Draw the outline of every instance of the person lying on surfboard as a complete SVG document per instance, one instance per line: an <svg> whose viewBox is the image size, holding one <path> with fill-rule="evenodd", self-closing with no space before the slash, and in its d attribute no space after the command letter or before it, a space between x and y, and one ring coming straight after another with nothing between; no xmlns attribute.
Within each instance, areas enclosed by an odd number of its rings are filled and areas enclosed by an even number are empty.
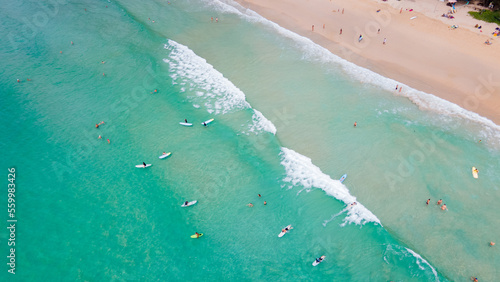
<svg viewBox="0 0 500 282"><path fill-rule="evenodd" d="M184 205L185 203L186 207L188 205L188 201L185 201Z"/></svg>
<svg viewBox="0 0 500 282"><path fill-rule="evenodd" d="M323 260L321 257L320 258L316 258L316 262L319 263Z"/></svg>
<svg viewBox="0 0 500 282"><path fill-rule="evenodd" d="M198 238L202 235L197 232L195 232L196 238Z"/></svg>
<svg viewBox="0 0 500 282"><path fill-rule="evenodd" d="M144 162L143 161L143 166L146 167L146 163Z"/></svg>

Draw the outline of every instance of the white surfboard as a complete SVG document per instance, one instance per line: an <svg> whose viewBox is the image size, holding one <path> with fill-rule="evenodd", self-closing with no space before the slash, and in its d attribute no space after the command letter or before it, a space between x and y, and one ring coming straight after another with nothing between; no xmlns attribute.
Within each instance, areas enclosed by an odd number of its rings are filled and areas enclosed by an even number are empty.
<svg viewBox="0 0 500 282"><path fill-rule="evenodd" d="M187 127L194 125L191 123L180 122L179 124L185 126L189 126Z"/></svg>
<svg viewBox="0 0 500 282"><path fill-rule="evenodd" d="M166 158L172 154L173 153L169 152L164 154L163 153L160 157L159 155L159 159L163 159Z"/></svg>
<svg viewBox="0 0 500 282"><path fill-rule="evenodd" d="M152 164L146 164L146 166L145 166L142 164L134 166L137 168L146 168L152 166Z"/></svg>
<svg viewBox="0 0 500 282"><path fill-rule="evenodd" d="M477 171L476 167L472 167L472 173L473 177L477 179L478 177L478 169Z"/></svg>
<svg viewBox="0 0 500 282"><path fill-rule="evenodd" d="M324 255L320 257L318 262L318 260L315 260L312 264L313 266L317 266L319 264L324 260L326 256Z"/></svg>
<svg viewBox="0 0 500 282"><path fill-rule="evenodd" d="M278 236L279 237L283 237L286 233L292 229L294 228L290 225L289 225L282 230L287 229L288 229L288 230L284 232L285 231L281 231Z"/></svg>
<svg viewBox="0 0 500 282"><path fill-rule="evenodd" d="M200 124L204 125L207 125L214 121L214 118L210 119Z"/></svg>
<svg viewBox="0 0 500 282"><path fill-rule="evenodd" d="M182 207L186 207L191 206L197 203L197 200L193 200L195 201L191 201L186 204L187 203L184 203L180 206Z"/></svg>

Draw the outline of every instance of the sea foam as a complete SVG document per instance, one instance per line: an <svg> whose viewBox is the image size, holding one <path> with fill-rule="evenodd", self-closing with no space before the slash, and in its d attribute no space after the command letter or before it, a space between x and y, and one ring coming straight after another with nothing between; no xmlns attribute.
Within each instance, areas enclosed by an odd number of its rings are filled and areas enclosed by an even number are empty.
<svg viewBox="0 0 500 282"><path fill-rule="evenodd" d="M434 275L436 280L434 281L439 281L438 276L438 274L434 267L433 267L424 259L418 254L410 249L406 248L405 249L416 258L416 263L418 264L419 268L423 270L426 269L420 264L422 263L426 265L430 268Z"/></svg>
<svg viewBox="0 0 500 282"><path fill-rule="evenodd" d="M245 94L204 59L197 55L189 48L172 40L168 40L164 47L170 51L168 57L162 60L169 65L173 85L174 84L182 85L179 91L188 93L188 99L193 103L193 107L200 108L202 104L206 110L211 114L227 114L239 110L252 108L246 99ZM266 131L275 134L276 130L275 126L258 111L253 109L252 121L248 126L248 131L258 134L259 132Z"/></svg>
<svg viewBox="0 0 500 282"><path fill-rule="evenodd" d="M346 186L337 180L334 180L329 176L323 173L317 166L313 165L311 159L300 154L290 149L282 147L280 155L281 157L281 163L284 167L286 172L286 176L283 181L290 183L294 186L301 186L308 190L315 188L319 188L326 192L327 195L332 196L346 204L350 204L356 202L356 198L352 196ZM347 209L347 216L344 218L342 226L348 223L353 223L363 225L368 222L374 222L381 225L380 220L370 211L361 204L358 201L357 204Z"/></svg>
<svg viewBox="0 0 500 282"><path fill-rule="evenodd" d="M491 144L495 147L500 146L500 126L488 119L448 101L428 93L414 89L398 81L385 77L370 70L356 65L332 53L327 49L315 43L311 40L286 29L251 10L243 7L239 4L231 0L222 0L218 1L210 1L210 5L222 12L234 14L251 23L259 23L284 37L289 39L296 43L294 46L302 52L304 60L320 62L331 65L336 64L343 70L346 75L355 80L376 86L393 93L393 95L406 97L421 110L430 111L446 116L457 117L467 121L472 121L483 128L478 132L482 135L491 138ZM404 91L400 92L394 91L396 85L403 87Z"/></svg>

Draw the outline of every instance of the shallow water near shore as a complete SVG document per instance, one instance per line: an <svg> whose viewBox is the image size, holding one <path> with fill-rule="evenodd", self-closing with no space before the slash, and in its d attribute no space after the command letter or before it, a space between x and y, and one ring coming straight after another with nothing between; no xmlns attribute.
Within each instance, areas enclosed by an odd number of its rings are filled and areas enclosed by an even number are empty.
<svg viewBox="0 0 500 282"><path fill-rule="evenodd" d="M474 275L488 282L499 276L498 250L487 246L500 232L497 222L500 157L495 130L473 120L447 115L437 110L422 110L408 99L390 91L393 81L352 75L360 70L324 53L308 41L280 29L249 11L216 1L131 1L48 4L47 20L26 18L32 22L32 31L22 18L43 10L37 2L6 3L0 22L7 29L9 41L1 43L0 59L7 63L0 76L3 124L0 144L4 149L3 168L16 167L17 265L16 280L190 280L202 277L209 280L260 279L292 280L407 281L465 280ZM277 235L288 223L295 227L281 239ZM442 212L434 202L441 198L450 210ZM180 208L185 200L199 200L194 207ZM325 261L314 268L311 264L320 255L326 255ZM479 168L479 180L471 177L471 166ZM138 169L133 166L144 162L153 164L149 169ZM161 152L173 152L170 157L160 161ZM194 123L192 127L179 126L184 119ZM337 181L343 173L349 174L343 185ZM197 231L205 235L195 240L189 237ZM201 123L211 118L216 120L205 128ZM5 270L0 277L13 279ZM101 121L106 122L97 129L93 125ZM8 256L5 244L1 251ZM7 231L0 234L6 241Z"/></svg>

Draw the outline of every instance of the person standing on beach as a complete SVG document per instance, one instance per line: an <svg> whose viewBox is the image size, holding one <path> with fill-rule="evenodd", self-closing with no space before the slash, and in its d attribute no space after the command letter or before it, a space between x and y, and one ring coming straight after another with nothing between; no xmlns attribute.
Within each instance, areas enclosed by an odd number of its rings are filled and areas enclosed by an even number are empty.
<svg viewBox="0 0 500 282"><path fill-rule="evenodd" d="M312 25L312 31L314 31L314 25Z"/></svg>
<svg viewBox="0 0 500 282"><path fill-rule="evenodd" d="M361 42L362 38L363 40L363 35L362 37L361 33L358 39L358 42Z"/></svg>
<svg viewBox="0 0 500 282"><path fill-rule="evenodd" d="M340 35L342 35L342 27L340 30Z"/></svg>
<svg viewBox="0 0 500 282"><path fill-rule="evenodd" d="M383 45L386 45L386 38L384 38L383 43Z"/></svg>

